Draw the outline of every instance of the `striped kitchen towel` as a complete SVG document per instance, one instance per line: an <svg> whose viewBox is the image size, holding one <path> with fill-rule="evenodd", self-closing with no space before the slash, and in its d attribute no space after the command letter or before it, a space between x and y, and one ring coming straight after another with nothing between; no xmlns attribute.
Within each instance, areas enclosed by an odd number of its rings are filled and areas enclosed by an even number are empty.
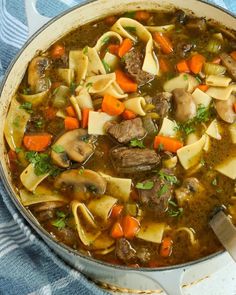
<svg viewBox="0 0 236 295"><path fill-rule="evenodd" d="M55 255L28 225L21 216L9 199L5 190L0 182L0 284L0 295L16 295L33 294L44 295L55 294L60 295L67 294L93 295L108 294L90 282L81 274L67 265ZM24 9L24 0L0 0L0 81L10 62L22 46L27 39L28 31ZM81 0L39 0L37 5L42 14L52 17L72 6L81 2ZM236 13L236 0L216 0L211 1Z"/></svg>

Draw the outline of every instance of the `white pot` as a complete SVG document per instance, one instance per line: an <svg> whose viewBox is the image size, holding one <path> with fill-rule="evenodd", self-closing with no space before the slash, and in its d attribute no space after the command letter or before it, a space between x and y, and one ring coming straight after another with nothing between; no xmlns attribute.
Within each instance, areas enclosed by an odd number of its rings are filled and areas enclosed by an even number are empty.
<svg viewBox="0 0 236 295"><path fill-rule="evenodd" d="M0 126L0 133L1 137L0 146L1 165L0 168L3 181L10 197L22 214L37 232L54 251L71 265L78 269L94 280L98 281L105 285L115 286L119 289L148 290L157 290L161 288L171 295L177 295L182 294L181 285L187 285L205 277L227 264L230 260L229 255L225 252L221 252L196 261L177 266L154 269L130 269L126 267L107 264L79 254L60 243L56 243L46 231L42 229L32 214L23 207L16 196L16 191L12 184L7 164L6 153L3 136L3 131L4 123L9 105L12 97L16 91L23 77L29 62L39 50L46 50L50 45L75 28L79 26L110 14L114 14L132 10L143 9L147 10L170 9L174 6L194 12L197 16L215 20L225 25L230 28L236 28L236 18L222 9L207 3L201 1L191 0L170 0L166 1L158 0L138 0L134 1L126 0L100 0L96 1L91 1L85 5L77 6L63 14L55 18L45 25L35 34L30 39L25 45L11 65L6 75L0 92L1 98L0 113L0 117L3 123ZM36 26L34 20L36 19L31 17L30 22L31 28L31 32L35 30ZM40 25L44 23L47 18L42 17L39 19ZM30 9L30 3L37 0L26 0L28 9Z"/></svg>

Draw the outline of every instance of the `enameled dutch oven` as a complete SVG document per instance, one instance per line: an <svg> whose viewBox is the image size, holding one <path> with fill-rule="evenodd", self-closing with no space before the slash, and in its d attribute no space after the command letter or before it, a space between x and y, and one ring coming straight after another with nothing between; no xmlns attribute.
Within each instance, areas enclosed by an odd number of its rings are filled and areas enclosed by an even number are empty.
<svg viewBox="0 0 236 295"><path fill-rule="evenodd" d="M156 292L161 289L165 290L169 295L178 295L182 294L182 285L187 285L209 275L230 262L229 254L222 251L196 261L174 266L148 269L144 268L134 269L122 266L108 264L83 255L58 242L54 241L46 231L42 229L37 221L28 210L21 205L16 195L16 191L11 181L9 170L7 165L6 150L4 144L4 138L3 131L4 123L11 98L16 91L26 70L29 61L36 55L39 50L46 50L50 45L75 28L79 26L111 14L121 13L127 11L143 9L148 10L172 9L176 7L186 10L190 10L197 16L215 20L232 29L236 29L236 17L221 8L202 1L190 0L138 0L134 1L130 0L107 0L87 1L73 8L51 20L44 25L42 24L49 19L36 14L35 5L36 0L25 0L28 19L31 33L36 29L38 25L43 25L27 42L8 69L0 90L1 101L0 108L0 116L2 124L0 126L0 154L1 160L0 171L2 179L11 199L24 217L51 248L62 258L71 265L82 272L89 277L104 286L121 291L127 289L132 293L145 291L150 294Z"/></svg>

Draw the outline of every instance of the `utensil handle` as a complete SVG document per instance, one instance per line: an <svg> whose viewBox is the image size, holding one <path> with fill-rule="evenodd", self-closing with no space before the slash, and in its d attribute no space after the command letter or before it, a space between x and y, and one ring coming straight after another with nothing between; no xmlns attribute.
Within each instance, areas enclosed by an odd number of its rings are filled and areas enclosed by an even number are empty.
<svg viewBox="0 0 236 295"><path fill-rule="evenodd" d="M28 37L29 37L34 34L37 30L50 20L50 18L42 15L38 12L36 6L37 0L25 0L25 6L26 16L28 24Z"/></svg>

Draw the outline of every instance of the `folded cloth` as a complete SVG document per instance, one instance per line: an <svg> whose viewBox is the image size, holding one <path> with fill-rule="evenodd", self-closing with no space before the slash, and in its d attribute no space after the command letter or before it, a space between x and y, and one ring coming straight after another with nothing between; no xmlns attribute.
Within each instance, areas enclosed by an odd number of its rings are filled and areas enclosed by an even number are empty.
<svg viewBox="0 0 236 295"><path fill-rule="evenodd" d="M108 294L100 289L90 282L80 273L70 267L56 256L24 220L11 202L1 182L0 183L0 288L0 294L13 295L35 294L44 295L55 294L60 295L64 294L97 295ZM28 38L28 30L25 16L23 0L0 0L0 81L10 62ZM81 0L38 0L38 9L44 14L48 16L53 16L70 7L81 2ZM236 13L236 0L216 0L211 2L215 3Z"/></svg>

